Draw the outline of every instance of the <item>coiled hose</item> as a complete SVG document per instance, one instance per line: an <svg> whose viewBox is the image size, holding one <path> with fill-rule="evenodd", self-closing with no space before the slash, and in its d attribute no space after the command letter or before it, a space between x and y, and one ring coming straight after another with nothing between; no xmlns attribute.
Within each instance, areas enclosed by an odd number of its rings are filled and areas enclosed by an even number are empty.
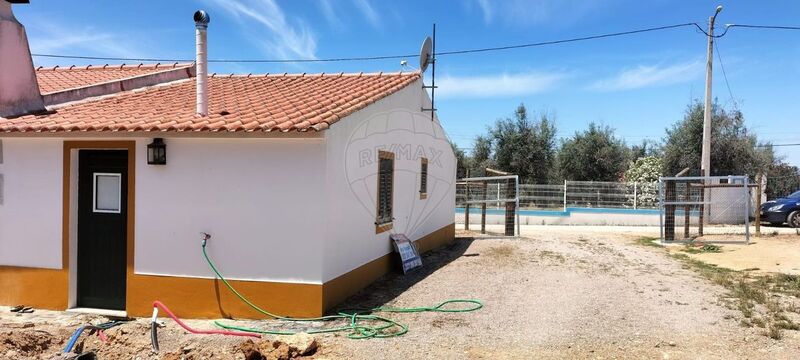
<svg viewBox="0 0 800 360"><path fill-rule="evenodd" d="M471 299L458 299L448 300L430 307L395 308L391 307L378 307L370 309L342 311L335 315L306 318L297 318L282 316L269 312L259 307L241 294L229 283L216 267L206 252L206 244L211 235L203 234L202 247L203 256L212 270L232 293L254 310L262 314L276 319L295 322L306 322L340 320L348 320L348 325L338 327L319 329L311 329L297 332L293 331L269 330L227 325L219 321L214 321L214 324L224 329L235 330L251 333L278 335L293 335L301 332L311 334L316 334L349 331L348 338L352 339L385 338L402 336L408 332L408 326L395 321L386 317L379 316L373 314L382 312L389 313L442 312L451 313L470 312L483 308L482 301ZM445 308L453 304L471 304L469 308ZM380 325L367 325L363 322L376 322ZM390 332L390 328L396 330Z"/></svg>

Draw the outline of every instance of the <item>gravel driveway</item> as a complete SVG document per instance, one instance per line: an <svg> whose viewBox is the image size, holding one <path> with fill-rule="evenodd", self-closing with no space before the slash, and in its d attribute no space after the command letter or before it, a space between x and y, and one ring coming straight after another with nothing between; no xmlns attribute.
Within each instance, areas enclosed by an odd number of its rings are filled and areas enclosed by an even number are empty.
<svg viewBox="0 0 800 360"><path fill-rule="evenodd" d="M393 318L410 326L409 333L399 338L356 341L333 335L323 337L320 358L394 358L398 359L529 358L733 358L796 359L800 353L800 338L797 331L788 332L781 341L764 337L762 329L740 327L741 313L721 305L726 290L701 278L679 261L666 256L663 249L637 245L637 229L615 232L603 228L573 227L569 229L522 230L526 238L508 239L465 238L448 248L424 257L425 269L408 276L390 276L350 300L346 306L360 307L383 305L409 307L435 304L448 298L478 298L486 304L478 312L449 314L436 313L390 314ZM460 231L461 236L476 235Z"/></svg>
<svg viewBox="0 0 800 360"><path fill-rule="evenodd" d="M424 268L408 275L388 275L346 302L343 308L404 307L430 306L451 298L473 298L483 300L485 308L469 313L383 314L410 327L403 337L363 340L349 340L341 333L318 336L319 348L313 357L320 359L539 359L543 358L800 359L800 330L785 330L779 340L765 336L765 329L754 324L787 316L800 324L800 305L793 294L791 304L784 302L779 314L774 299L785 301L788 295L768 294L749 312L760 313L749 318L730 301L729 291L699 275L689 262L667 255L666 249L642 245L638 240L643 235L657 235L657 228L552 226L523 226L521 239L491 239L460 231L460 239L453 245L424 256ZM285 358L308 346L307 337L267 337L255 344L238 337L190 335L169 319L159 333L162 352L150 352L149 320L144 317L107 331L108 343L96 336L83 336L76 347L96 350L99 358L174 359L242 359L256 349L267 358ZM0 359L51 359L59 354L73 330L82 324L108 321L97 316L41 310L31 314L15 314L0 306ZM289 330L330 326L334 324L254 321L251 326ZM187 320L188 325L204 329L215 328L209 320ZM739 289L760 289L737 284Z"/></svg>

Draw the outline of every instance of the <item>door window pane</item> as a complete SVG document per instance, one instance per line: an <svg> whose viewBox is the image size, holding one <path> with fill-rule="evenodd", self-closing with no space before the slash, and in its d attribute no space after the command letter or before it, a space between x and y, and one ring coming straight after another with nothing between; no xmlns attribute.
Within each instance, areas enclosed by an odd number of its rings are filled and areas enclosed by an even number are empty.
<svg viewBox="0 0 800 360"><path fill-rule="evenodd" d="M121 174L95 173L94 176L94 212L111 213L121 213Z"/></svg>

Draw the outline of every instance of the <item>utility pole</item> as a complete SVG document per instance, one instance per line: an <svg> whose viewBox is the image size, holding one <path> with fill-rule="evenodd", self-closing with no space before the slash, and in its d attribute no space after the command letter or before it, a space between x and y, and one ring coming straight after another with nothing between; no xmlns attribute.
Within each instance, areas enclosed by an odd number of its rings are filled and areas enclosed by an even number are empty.
<svg viewBox="0 0 800 360"><path fill-rule="evenodd" d="M701 160L701 176L710 176L711 162L711 146L712 124L712 85L713 55L714 25L716 17L722 10L722 6L717 6L715 13L709 20L707 39L708 44L707 53L706 79L703 132ZM710 207L705 206L704 201L710 198L710 194L709 189L704 187L701 191L701 199L699 225L699 235L703 237L703 225L707 222L710 217ZM709 185L707 180L705 185Z"/></svg>
<svg viewBox="0 0 800 360"><path fill-rule="evenodd" d="M712 120L712 83L714 26L716 16L722 11L722 6L718 6L714 15L710 17L709 21L707 41L708 39L707 59L705 92L704 115L701 163L701 170L702 176L710 176L711 160L711 140L712 128L711 124Z"/></svg>

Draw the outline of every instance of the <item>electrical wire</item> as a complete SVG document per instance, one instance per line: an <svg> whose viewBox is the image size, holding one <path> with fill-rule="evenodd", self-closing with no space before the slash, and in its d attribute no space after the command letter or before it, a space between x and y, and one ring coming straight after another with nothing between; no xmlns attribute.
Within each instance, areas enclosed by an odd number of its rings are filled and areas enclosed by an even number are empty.
<svg viewBox="0 0 800 360"><path fill-rule="evenodd" d="M698 30L707 36L710 36L714 38L720 38L726 35L731 28L745 28L768 29L791 30L800 30L800 27L788 26L766 25L759 25L737 24L725 24L725 30L720 34L712 36L707 32L698 24L694 23Z"/></svg>
<svg viewBox="0 0 800 360"><path fill-rule="evenodd" d="M739 24L727 24L724 31L720 34L712 36L696 22L684 23L618 32L541 42L482 48L437 52L437 56L457 55L534 47L584 41L637 34L692 26L705 35L720 38L726 35L731 28L744 28L790 30L800 30L800 27L792 26ZM209 63L313 63L381 60L400 59L417 56L419 54L403 54L399 55L388 55L353 57L346 57L315 59L208 59ZM195 59L161 58L106 57L55 54L33 53L32 56L39 57L70 59L115 61L164 62L191 62Z"/></svg>
<svg viewBox="0 0 800 360"><path fill-rule="evenodd" d="M190 327L179 319L173 312L162 303L156 299L153 303L154 312L151 323L156 323L157 315L158 314L157 309L159 308L165 312L166 312L169 317L173 319L176 323L187 331L193 334L199 334L214 335L212 334L238 336L253 337L258 338L259 336L254 334L246 333L233 332L217 330L201 330L195 329Z"/></svg>
<svg viewBox="0 0 800 360"><path fill-rule="evenodd" d="M737 24L729 24L725 26L729 28L735 27L746 28L767 29L790 30L800 30L800 27L792 26L786 26L764 25L759 25Z"/></svg>
<svg viewBox="0 0 800 360"><path fill-rule="evenodd" d="M558 40L533 43L514 45L495 47L483 48L464 50L437 52L436 56L445 55L451 55L495 51L542 46L574 42L599 39L613 37L663 30L691 26L699 27L702 30L697 23L681 23L683 24L678 24L656 27L620 32L573 38Z"/></svg>
<svg viewBox="0 0 800 360"><path fill-rule="evenodd" d="M733 95L722 59L721 58L721 54L718 47L717 42L714 42L714 45L723 75L727 89L729 93L730 99L733 103L734 104L734 108L738 107L737 101Z"/></svg>
<svg viewBox="0 0 800 360"><path fill-rule="evenodd" d="M158 315L158 308L162 309L171 318L180 326L190 333L194 334L213 335L223 335L238 336L260 338L260 335L249 332L242 332L223 330L200 330L192 328L183 322L162 303L157 300L153 302L153 315L151 321L151 346L155 352L159 352L158 333L157 329L158 327L157 319Z"/></svg>
<svg viewBox="0 0 800 360"><path fill-rule="evenodd" d="M785 144L766 144L756 145L756 147L785 147L800 146L800 143L787 143Z"/></svg>
<svg viewBox="0 0 800 360"><path fill-rule="evenodd" d="M103 337L102 332L103 331L119 325L122 323L115 321L109 322L97 325L85 325L81 326L72 334L67 343L62 353L70 353L81 334L87 329L99 331L99 335Z"/></svg>
<svg viewBox="0 0 800 360"><path fill-rule="evenodd" d="M678 24L610 33L574 38L532 43L504 46L439 52L435 55L454 55L495 51L534 47L615 37L650 32L690 26L694 26L703 31L697 23L684 23ZM400 55L390 55L374 56L327 58L321 59L208 59L209 63L307 63L330 62L365 61L396 59L400 59L417 56L419 54L404 54ZM161 58L139 58L117 57L103 57L36 53L35 53L31 56L41 57L71 59L117 61L162 62L191 62L195 59Z"/></svg>

